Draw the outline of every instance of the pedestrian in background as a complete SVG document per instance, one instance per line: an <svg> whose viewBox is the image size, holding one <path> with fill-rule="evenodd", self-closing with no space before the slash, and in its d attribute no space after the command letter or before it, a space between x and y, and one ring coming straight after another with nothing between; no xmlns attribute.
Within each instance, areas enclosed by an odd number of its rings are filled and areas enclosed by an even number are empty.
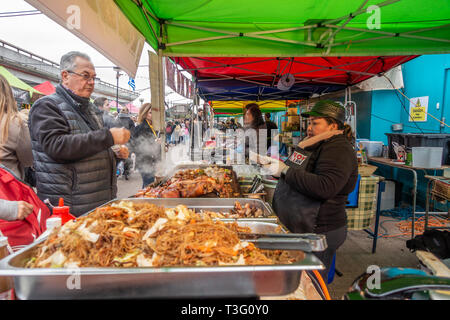
<svg viewBox="0 0 450 320"><path fill-rule="evenodd" d="M170 121L168 121L166 127L166 143L170 143L171 142L172 128L173 130L172 122Z"/></svg>
<svg viewBox="0 0 450 320"><path fill-rule="evenodd" d="M99 97L94 100L94 105L98 107L98 108L102 113L102 117L104 126L109 129L115 127L119 127L119 126L116 121L112 114L110 112L110 108L109 101L107 98L103 97Z"/></svg>
<svg viewBox="0 0 450 320"><path fill-rule="evenodd" d="M143 188L152 183L155 179L156 165L161 159L161 140L159 137L159 132L154 130L152 123L152 116L151 109L152 107L150 103L144 103L139 110L138 122L139 124L136 128L130 142L131 151L134 152L136 156L136 167L141 175L143 182Z"/></svg>
<svg viewBox="0 0 450 320"><path fill-rule="evenodd" d="M24 180L25 176L25 168L33 166L33 158L31 148L31 140L25 114L19 112L10 86L5 78L0 75L0 163L14 172L19 179Z"/></svg>
<svg viewBox="0 0 450 320"><path fill-rule="evenodd" d="M135 125L133 121L130 117L129 111L127 107L123 107L125 108L122 108L118 116L118 123L120 127L123 127L129 130L130 130L131 134L133 134L135 127Z"/></svg>

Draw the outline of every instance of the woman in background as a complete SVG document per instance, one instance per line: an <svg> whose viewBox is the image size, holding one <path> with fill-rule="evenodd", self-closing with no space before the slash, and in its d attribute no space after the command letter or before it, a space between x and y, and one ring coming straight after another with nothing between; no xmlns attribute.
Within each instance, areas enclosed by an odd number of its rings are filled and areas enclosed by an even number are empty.
<svg viewBox="0 0 450 320"><path fill-rule="evenodd" d="M252 140L246 137L245 140L245 154L247 158L249 155L250 148L255 152L263 155L267 155L267 129L266 124L263 118L262 113L259 107L256 103L251 103L246 106L244 112L244 128L245 132L250 132L251 133L247 135L250 137L252 133L251 134L252 129L256 135L256 146ZM261 141L260 136L264 138Z"/></svg>
<svg viewBox="0 0 450 320"><path fill-rule="evenodd" d="M130 141L130 145L132 152L134 152L136 156L136 167L140 173L143 181L143 188L152 183L155 178L156 166L161 159L161 140L159 137L159 132L154 130L152 123L152 116L151 109L152 107L150 103L144 103L140 109L138 117L138 125L135 129L132 137Z"/></svg>
<svg viewBox="0 0 450 320"><path fill-rule="evenodd" d="M31 148L31 141L25 114L19 113L11 88L5 78L0 75L0 163L11 170L19 179L24 180L25 176L25 168L33 166L33 160Z"/></svg>

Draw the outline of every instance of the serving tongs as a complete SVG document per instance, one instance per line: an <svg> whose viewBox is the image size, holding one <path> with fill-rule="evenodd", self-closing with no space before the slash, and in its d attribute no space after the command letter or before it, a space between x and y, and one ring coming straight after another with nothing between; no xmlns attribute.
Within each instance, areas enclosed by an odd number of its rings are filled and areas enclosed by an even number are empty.
<svg viewBox="0 0 450 320"><path fill-rule="evenodd" d="M254 243L256 247L261 249L278 250L300 250L306 252L315 252L324 251L327 247L326 239L324 235L315 234L279 233L269 233L265 234L261 233L245 233L239 232L238 235L241 240Z"/></svg>

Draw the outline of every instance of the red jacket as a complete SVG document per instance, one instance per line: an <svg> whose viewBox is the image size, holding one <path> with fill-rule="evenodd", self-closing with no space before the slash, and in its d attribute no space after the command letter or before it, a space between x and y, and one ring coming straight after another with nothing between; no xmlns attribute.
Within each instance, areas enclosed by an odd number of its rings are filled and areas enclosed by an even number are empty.
<svg viewBox="0 0 450 320"><path fill-rule="evenodd" d="M0 198L3 199L13 201L24 201L32 204L34 208L32 213L26 218L22 220L8 221L0 219L0 229L4 236L8 237L8 241L13 250L17 250L31 243L46 230L46 221L51 215L49 208L41 201L31 187L18 179L9 171L4 166L0 166ZM39 209L41 209L40 218L38 217Z"/></svg>

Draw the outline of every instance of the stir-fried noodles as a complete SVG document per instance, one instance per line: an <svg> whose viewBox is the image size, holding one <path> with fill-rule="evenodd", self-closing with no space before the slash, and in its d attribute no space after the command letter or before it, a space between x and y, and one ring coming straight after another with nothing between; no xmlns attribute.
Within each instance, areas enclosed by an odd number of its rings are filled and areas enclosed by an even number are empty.
<svg viewBox="0 0 450 320"><path fill-rule="evenodd" d="M99 208L89 215L67 223L62 227L56 230L42 243L38 246L35 254L27 264L28 268L115 267L142 267L187 266L244 265L263 265L279 263L290 263L296 260L287 253L276 251L260 250L252 244L239 239L238 232L251 232L249 228L243 228L234 223L227 223L211 220L208 215L202 215L181 205L174 208L165 209L152 204L121 201L110 206Z"/></svg>

